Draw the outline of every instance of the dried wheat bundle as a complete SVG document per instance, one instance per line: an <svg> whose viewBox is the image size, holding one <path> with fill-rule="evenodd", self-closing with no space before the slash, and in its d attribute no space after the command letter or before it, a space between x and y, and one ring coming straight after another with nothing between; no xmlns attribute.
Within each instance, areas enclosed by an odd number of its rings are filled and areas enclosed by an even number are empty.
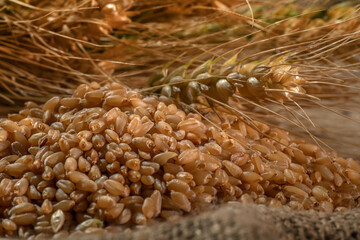
<svg viewBox="0 0 360 240"><path fill-rule="evenodd" d="M112 45L101 40L102 36L115 28L120 28L130 21L128 10L133 2L121 1L115 3L104 1L36 1L26 2L11 0L3 2L0 11L0 36L1 95L2 103L14 104L16 100L27 100L44 101L44 97L56 94L70 94L75 86L91 80L103 81L106 76L101 75L94 60L90 58L89 54L94 51L100 51Z"/></svg>
<svg viewBox="0 0 360 240"><path fill-rule="evenodd" d="M173 98L178 102L189 104L197 103L215 108L219 107L224 108L243 117L250 122L254 119L263 119L265 115L273 116L267 119L269 123L279 125L279 118L284 119L283 123L290 129L289 123L297 126L301 130L297 134L308 133L317 143L322 142L309 132L309 128L316 129L314 123L307 113L308 108L322 108L347 118L346 114L356 111L355 106L359 103L358 94L359 90L358 51L359 38L358 27L359 16L356 10L356 6L342 6L336 5L328 10L326 16L317 27L308 27L301 25L304 21L317 22L317 18L313 19L314 13L310 14L305 13L296 18L292 18L269 25L262 31L247 35L252 37L249 42L242 36L231 41L219 44L174 70L169 70L169 65L165 66L150 82L153 86L149 88L140 90L144 92L157 92ZM291 28L295 21L301 27ZM275 34L277 29L284 30L279 35Z"/></svg>
<svg viewBox="0 0 360 240"><path fill-rule="evenodd" d="M124 79L129 73L118 76L112 75L116 68L122 72L135 71L133 66L145 66L151 62L141 58L141 56L152 54L157 56L163 63L170 60L175 55L165 54L159 49L147 49L141 44L142 36L148 35L151 30L149 21L155 22L160 21L161 16L156 17L155 10L160 14L169 12L175 16L174 9L188 9L188 15L194 14L191 7L195 1L179 2L137 1L35 1L24 2L15 0L2 1L0 12L0 44L1 88L0 97L3 105L10 105L27 100L33 100L39 102L44 102L46 97L58 94L70 94L78 84L94 81L100 82L117 79ZM201 1L195 5L204 6L212 6L212 1ZM150 64L149 68L155 66Z"/></svg>
<svg viewBox="0 0 360 240"><path fill-rule="evenodd" d="M31 99L40 102L45 100L44 96L62 93L71 93L71 89L78 84L90 81L121 80L126 80L133 76L128 82L134 83L134 79L139 79L140 72L151 72L165 62L175 59L181 63L186 63L186 59L182 60L176 56L185 51L189 53L187 58L205 52L214 47L214 43L225 43L232 39L249 34L258 34L258 27L269 25L264 21L256 19L263 15L262 11L253 11L246 1L235 3L224 1L177 1L173 2L141 1L122 1L116 2L98 1L70 2L66 1L46 2L34 2L25 3L17 1L5 1L1 10L1 61L2 71L1 84L2 88L1 95L3 103L12 104L17 100ZM258 10L262 6L277 14L280 19L286 19L288 14L278 14L280 10L272 8L267 1L254 5ZM277 39L285 39L286 35ZM146 82L138 80L140 84Z"/></svg>

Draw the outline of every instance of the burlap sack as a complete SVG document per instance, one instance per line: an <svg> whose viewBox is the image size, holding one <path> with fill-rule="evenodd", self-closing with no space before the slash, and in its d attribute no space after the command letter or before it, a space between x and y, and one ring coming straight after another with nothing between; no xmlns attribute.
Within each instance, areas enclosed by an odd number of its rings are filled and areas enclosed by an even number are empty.
<svg viewBox="0 0 360 240"><path fill-rule="evenodd" d="M228 204L214 211L202 213L198 216L190 217L186 217L174 223L163 223L130 232L116 233L111 233L92 237L93 240L102 239L109 240L113 239L130 240L166 240L171 239L175 240L186 239L222 240L225 239L244 239L248 240L269 239L327 239L331 240L342 239L360 239L360 208L342 213L334 213L330 214L311 211L292 211L281 208L272 208L256 205L242 204ZM80 239L89 239L89 237L84 237Z"/></svg>

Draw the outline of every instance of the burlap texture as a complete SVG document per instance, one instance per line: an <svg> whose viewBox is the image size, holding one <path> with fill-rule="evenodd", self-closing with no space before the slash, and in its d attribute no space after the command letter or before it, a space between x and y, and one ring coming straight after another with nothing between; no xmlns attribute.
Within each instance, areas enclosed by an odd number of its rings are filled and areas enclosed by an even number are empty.
<svg viewBox="0 0 360 240"><path fill-rule="evenodd" d="M230 204L213 211L204 213L194 217L186 217L174 223L162 223L149 227L129 232L104 234L100 236L91 236L92 240L102 239L107 240L117 239L126 240L158 240L201 239L214 240L233 239L244 239L248 240L269 239L327 239L331 240L344 239L360 239L360 208L342 213L334 213L330 214L324 213L305 211L291 211L280 208L270 208L262 206L245 204ZM88 236L80 239L90 239Z"/></svg>

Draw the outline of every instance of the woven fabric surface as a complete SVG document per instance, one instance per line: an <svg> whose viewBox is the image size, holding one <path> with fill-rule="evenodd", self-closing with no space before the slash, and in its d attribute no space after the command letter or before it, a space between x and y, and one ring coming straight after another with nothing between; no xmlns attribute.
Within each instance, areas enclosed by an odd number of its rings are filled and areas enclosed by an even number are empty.
<svg viewBox="0 0 360 240"><path fill-rule="evenodd" d="M353 210L341 213L323 213L311 211L292 211L281 208L271 208L257 205L241 204L228 204L213 211L200 214L197 216L185 217L174 223L162 223L129 232L117 233L110 233L102 235L95 235L90 238L88 236L80 239L89 239L96 240L100 239L109 240L117 239L126 240L159 240L202 239L212 240L235 239L257 240L258 239L327 239L331 240L344 239L360 239L360 209Z"/></svg>

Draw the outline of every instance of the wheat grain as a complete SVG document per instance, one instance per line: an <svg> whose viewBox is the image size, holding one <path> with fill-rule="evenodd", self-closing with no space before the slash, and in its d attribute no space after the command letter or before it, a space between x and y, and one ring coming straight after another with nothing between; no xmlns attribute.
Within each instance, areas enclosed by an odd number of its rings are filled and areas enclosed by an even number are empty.
<svg viewBox="0 0 360 240"><path fill-rule="evenodd" d="M0 183L0 203L5 211L2 215L4 231L9 234L22 226L30 226L34 234L68 233L76 229L83 232L98 232L100 227L119 224L142 225L151 222L153 218L172 220L188 212L209 209L215 201L234 201L261 204L277 207L285 205L294 210L311 209L328 212L354 208L360 192L359 187L360 166L355 160L333 157L315 146L295 139L282 130L270 128L258 122L259 128L268 133L270 137L254 134L249 126L239 117L227 112L221 114L228 122L217 129L195 112L187 114L173 104L165 104L155 97L143 97L134 91L121 89L121 102L115 107L108 105L107 98L117 96L119 91L110 84L96 89L80 86L72 96L80 98L80 104L72 105L59 97L44 105L55 115L46 125L41 125L43 119L30 116L30 111L17 117L21 120L1 120L7 135L1 150L4 154L0 161L0 172L5 174ZM15 129L27 126L31 131L25 135ZM61 221L50 220L58 214ZM239 141L249 142L249 145L240 144ZM31 107L38 109L37 105L27 104ZM211 117L211 111L206 114Z"/></svg>

